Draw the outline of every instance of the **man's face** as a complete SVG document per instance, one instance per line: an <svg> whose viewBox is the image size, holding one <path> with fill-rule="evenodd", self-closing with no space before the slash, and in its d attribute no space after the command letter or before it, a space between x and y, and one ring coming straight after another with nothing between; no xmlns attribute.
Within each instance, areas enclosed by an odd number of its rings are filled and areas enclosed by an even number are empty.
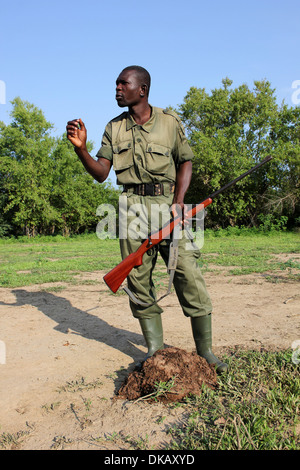
<svg viewBox="0 0 300 470"><path fill-rule="evenodd" d="M126 71L122 71L116 81L116 98L119 107L133 106L138 103L141 99L141 93L143 93L142 87L137 75L136 71L132 70L128 70Z"/></svg>

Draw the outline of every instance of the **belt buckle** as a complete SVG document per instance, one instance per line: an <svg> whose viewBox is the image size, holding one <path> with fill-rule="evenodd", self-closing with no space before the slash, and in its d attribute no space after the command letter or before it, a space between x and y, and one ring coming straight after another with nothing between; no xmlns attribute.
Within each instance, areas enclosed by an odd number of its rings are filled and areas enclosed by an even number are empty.
<svg viewBox="0 0 300 470"><path fill-rule="evenodd" d="M163 186L161 183L143 183L141 184L136 186L136 191L134 192L138 195L143 196L155 196L164 195Z"/></svg>
<svg viewBox="0 0 300 470"><path fill-rule="evenodd" d="M141 185L137 185L136 190L136 194L140 196L144 196L145 192L145 185L143 184L139 184Z"/></svg>
<svg viewBox="0 0 300 470"><path fill-rule="evenodd" d="M155 188L153 184L149 183L145 183L144 186L144 195L148 195L153 196L155 195Z"/></svg>
<svg viewBox="0 0 300 470"><path fill-rule="evenodd" d="M155 195L158 195L159 196L163 194L163 185L161 183L157 183L156 185L155 183Z"/></svg>

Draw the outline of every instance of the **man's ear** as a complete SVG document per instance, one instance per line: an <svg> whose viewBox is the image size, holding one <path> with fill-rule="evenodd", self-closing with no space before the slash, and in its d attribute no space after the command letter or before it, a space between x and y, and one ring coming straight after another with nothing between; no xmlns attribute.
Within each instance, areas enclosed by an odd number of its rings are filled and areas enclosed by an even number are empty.
<svg viewBox="0 0 300 470"><path fill-rule="evenodd" d="M146 95L147 97L147 94L148 88L146 84L142 84L144 85L141 85L141 89L140 96L142 97Z"/></svg>

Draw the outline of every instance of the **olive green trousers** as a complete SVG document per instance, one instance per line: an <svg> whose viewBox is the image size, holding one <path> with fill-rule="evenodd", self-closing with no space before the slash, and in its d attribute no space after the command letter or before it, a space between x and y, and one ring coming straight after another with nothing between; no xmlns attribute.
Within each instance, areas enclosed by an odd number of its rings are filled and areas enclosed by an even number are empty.
<svg viewBox="0 0 300 470"><path fill-rule="evenodd" d="M120 209L120 222L122 226L122 237L120 237L120 244L121 254L123 259L131 253L135 252L149 233L155 231L157 223L161 226L161 220L164 222L170 219L170 212L169 208L174 196L139 196L132 194L126 194L123 205ZM177 296L183 312L186 317L198 317L212 313L212 304L199 266L197 262L200 256L200 251L182 231L178 243L178 258L173 283ZM135 318L149 319L163 311L156 301L157 295L152 276L159 253L167 266L169 258L169 250L172 239L166 239L147 252L143 255L143 265L133 268L127 279L128 288L138 299L150 306L142 306L135 303L130 299L130 305L132 313ZM157 221L158 212L162 219Z"/></svg>

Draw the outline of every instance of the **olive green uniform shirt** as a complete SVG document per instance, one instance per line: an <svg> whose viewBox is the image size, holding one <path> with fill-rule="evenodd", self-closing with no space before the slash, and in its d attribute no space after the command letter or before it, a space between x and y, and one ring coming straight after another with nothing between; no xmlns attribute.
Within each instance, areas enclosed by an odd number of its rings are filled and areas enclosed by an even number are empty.
<svg viewBox="0 0 300 470"><path fill-rule="evenodd" d="M97 154L98 158L105 158L112 161L117 177L117 183L121 185L132 185L144 183L169 183L176 182L176 171L179 165L193 158L193 153L187 141L183 127L179 118L174 112L153 107L151 117L143 126L137 124L126 111L108 123L103 136L101 147ZM200 270L196 262L200 254L198 250L186 248L186 243L191 244L191 240L182 238L179 242L179 254L173 282L185 316L191 317L205 315L212 311L212 305ZM127 278L128 287L142 302L149 303L149 307L140 306L130 300L130 304L133 315L137 318L150 318L154 315L162 312L161 307L155 302L156 296L155 288L152 278L152 272L156 261L157 253L155 249L147 252L142 265L132 270ZM147 209L145 217L151 216L151 204L161 204L172 205L173 194L154 196L140 196L126 192L126 211L136 204L140 204ZM120 239L121 254L123 259L139 248L141 240L128 236ZM170 240L164 240L159 245L160 252L167 265L168 260ZM127 214L125 218L127 224L131 223L131 218Z"/></svg>
<svg viewBox="0 0 300 470"><path fill-rule="evenodd" d="M193 154L186 138L182 124L177 114L172 111L151 106L152 110L150 119L144 125L138 125L127 111L123 113L109 122L106 127L103 135L101 147L97 154L98 158L105 158L112 161L117 178L117 184L124 185L147 183L176 182L176 169L180 164L193 158Z"/></svg>

